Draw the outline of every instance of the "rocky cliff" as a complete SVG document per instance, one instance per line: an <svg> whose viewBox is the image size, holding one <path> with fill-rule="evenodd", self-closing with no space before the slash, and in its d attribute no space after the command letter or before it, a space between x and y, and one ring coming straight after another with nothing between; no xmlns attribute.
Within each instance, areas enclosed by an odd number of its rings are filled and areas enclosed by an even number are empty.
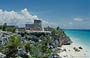
<svg viewBox="0 0 90 58"><path fill-rule="evenodd" d="M28 33L24 32L19 34L5 31L0 31L0 52L4 54L5 57L24 57L25 58L25 57L29 58L32 57L43 58L47 57L48 58L55 58L56 57L61 58L55 54L58 52L56 52L56 48L59 47L61 47L63 45L70 45L72 42L70 38L64 33L64 31L58 28L57 29L51 28L47 28L48 31L51 31L51 34L43 33ZM9 50L10 48L10 52ZM22 54L21 52L22 50Z"/></svg>

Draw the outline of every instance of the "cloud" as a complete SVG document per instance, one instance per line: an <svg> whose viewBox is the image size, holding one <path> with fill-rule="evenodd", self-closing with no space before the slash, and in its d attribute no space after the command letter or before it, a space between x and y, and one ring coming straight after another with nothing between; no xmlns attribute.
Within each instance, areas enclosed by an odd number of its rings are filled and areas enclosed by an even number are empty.
<svg viewBox="0 0 90 58"><path fill-rule="evenodd" d="M45 20L38 18L38 16L37 15L33 15L29 12L27 8L24 8L24 9L18 12L13 10L11 11L4 10L0 9L0 24L8 23L6 24L11 25L23 26L21 27L25 26L26 22L27 24L31 24L35 21L33 20L42 20L44 26L56 26L58 25L54 23L56 22L52 23L54 22L49 22Z"/></svg>
<svg viewBox="0 0 90 58"><path fill-rule="evenodd" d="M81 18L74 18L73 20L77 22L82 22L84 20Z"/></svg>
<svg viewBox="0 0 90 58"><path fill-rule="evenodd" d="M46 26L55 27L60 26L54 22L50 22L43 20L42 21L43 24L46 28Z"/></svg>
<svg viewBox="0 0 90 58"><path fill-rule="evenodd" d="M24 9L18 12L11 10L13 11L6 11L5 9L5 11L1 9L0 10L0 24L6 23L9 24L21 26L24 26L24 24L29 23L33 23L34 20L38 20L39 19L38 16L34 15L30 15L32 14L27 10L27 8Z"/></svg>

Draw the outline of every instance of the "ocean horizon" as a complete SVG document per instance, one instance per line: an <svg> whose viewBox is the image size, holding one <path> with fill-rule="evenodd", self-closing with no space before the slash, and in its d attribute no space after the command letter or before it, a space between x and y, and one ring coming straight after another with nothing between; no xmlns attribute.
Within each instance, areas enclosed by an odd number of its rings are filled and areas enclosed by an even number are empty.
<svg viewBox="0 0 90 58"><path fill-rule="evenodd" d="M73 42L74 43L79 44L84 46L85 49L86 47L89 51L90 47L90 30L80 29L65 29L64 31L70 38Z"/></svg>

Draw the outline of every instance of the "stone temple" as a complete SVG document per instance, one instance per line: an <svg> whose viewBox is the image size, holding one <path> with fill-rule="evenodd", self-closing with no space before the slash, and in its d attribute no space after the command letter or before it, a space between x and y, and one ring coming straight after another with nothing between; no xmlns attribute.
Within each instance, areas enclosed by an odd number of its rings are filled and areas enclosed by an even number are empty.
<svg viewBox="0 0 90 58"><path fill-rule="evenodd" d="M28 31L44 31L44 29L42 25L42 21L40 20L34 20L34 24L25 24L25 30Z"/></svg>
<svg viewBox="0 0 90 58"><path fill-rule="evenodd" d="M34 20L34 23L32 24L25 24L25 27L21 28L17 28L16 31L18 33L24 33L22 32L31 33L45 33L50 34L52 32L48 31L45 31L43 25L42 26L42 21L40 20Z"/></svg>

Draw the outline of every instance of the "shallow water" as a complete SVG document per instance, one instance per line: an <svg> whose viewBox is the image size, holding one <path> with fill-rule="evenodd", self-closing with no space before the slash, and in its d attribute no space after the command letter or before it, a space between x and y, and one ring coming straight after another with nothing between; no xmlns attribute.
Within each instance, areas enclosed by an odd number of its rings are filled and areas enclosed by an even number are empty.
<svg viewBox="0 0 90 58"><path fill-rule="evenodd" d="M85 45L83 46L89 49L90 49L90 30L75 30L67 29L69 30L64 30L67 35L73 40L74 40L75 43L80 43L78 44Z"/></svg>

